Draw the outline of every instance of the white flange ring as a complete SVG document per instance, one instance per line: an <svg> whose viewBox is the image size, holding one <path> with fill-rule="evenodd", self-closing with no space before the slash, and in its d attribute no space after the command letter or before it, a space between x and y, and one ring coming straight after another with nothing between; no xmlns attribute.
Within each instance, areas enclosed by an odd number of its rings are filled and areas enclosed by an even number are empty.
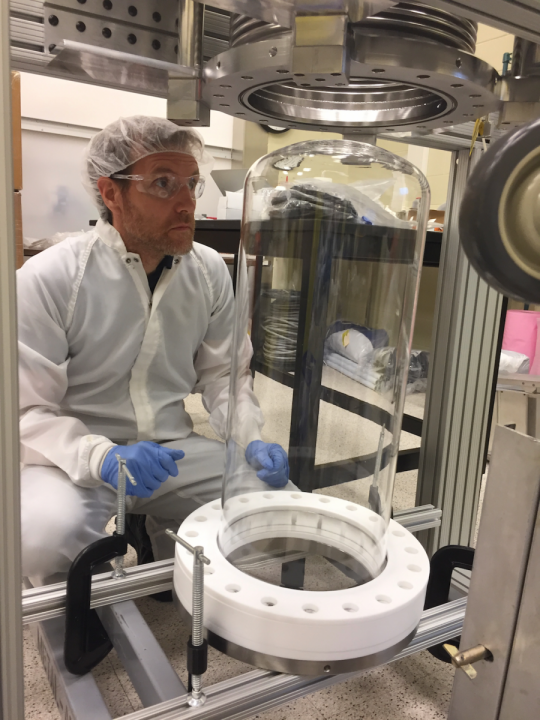
<svg viewBox="0 0 540 720"><path fill-rule="evenodd" d="M390 658L407 644L414 635L422 614L429 573L429 560L423 548L411 533L391 520L385 535L382 531L382 518L366 508L340 499L315 494L282 492L248 493L228 501L227 515L228 527L240 527L246 544L256 539L289 536L274 523L277 516L289 517L295 511L303 520L290 529L290 535L347 551L352 547L351 537L362 533L371 540L365 546L375 548L379 536L385 537L387 558L384 568L374 579L352 588L322 592L297 590L276 586L250 576L227 560L218 538L223 522L223 512L219 501L208 503L190 515L181 525L178 534L192 545L202 545L211 565L205 567L205 598L204 621L210 643L230 655L264 668L300 674L338 673L372 666ZM173 579L175 594L186 613L191 614L192 596L192 554L177 544ZM361 559L365 566L369 566L364 554ZM338 521L341 534L335 533ZM260 522L265 517L272 522Z"/></svg>

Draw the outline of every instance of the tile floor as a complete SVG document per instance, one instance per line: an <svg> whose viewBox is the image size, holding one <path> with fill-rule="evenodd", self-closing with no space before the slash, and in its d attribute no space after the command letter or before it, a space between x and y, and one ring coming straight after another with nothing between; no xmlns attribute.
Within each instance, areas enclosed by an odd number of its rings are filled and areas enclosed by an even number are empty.
<svg viewBox="0 0 540 720"><path fill-rule="evenodd" d="M263 720L297 720L302 717L314 720L442 720L446 718L453 680L453 668L434 659L425 651L408 658L364 673L356 678L320 691L254 717ZM147 597L136 601L139 608L181 679L186 683L185 648L188 631L172 604L161 604ZM26 720L61 720L29 628L25 627L24 641ZM92 672L113 718L118 718L142 708L141 702L114 651ZM209 685L253 669L210 648L209 668L204 681ZM416 470L397 476L394 497L395 509L404 509L415 505ZM207 422L207 416L198 397L191 397L188 409L193 418L196 431L210 437L215 437ZM358 488L352 482L326 489L322 492L352 500L358 497ZM331 447L325 438L317 462L333 460L332 453L346 451L347 437L337 447ZM407 412L419 416L423 414L423 396L411 396L407 403ZM284 432L286 423L272 416L268 423L275 437ZM418 447L420 438L403 433L400 447ZM341 390L341 379L335 376L326 382ZM135 563L134 553L131 549L127 564ZM280 385L279 389L285 395L289 389ZM354 451L343 457L360 454ZM277 404L275 394L272 403Z"/></svg>

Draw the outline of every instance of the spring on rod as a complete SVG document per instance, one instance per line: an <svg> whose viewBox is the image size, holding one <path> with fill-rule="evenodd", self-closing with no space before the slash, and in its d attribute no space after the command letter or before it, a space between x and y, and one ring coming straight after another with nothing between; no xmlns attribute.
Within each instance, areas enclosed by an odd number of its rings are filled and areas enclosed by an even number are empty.
<svg viewBox="0 0 540 720"><path fill-rule="evenodd" d="M456 16L448 12L416 2L401 2L385 10L354 24L355 33L370 35L388 35L411 39L422 39L474 54L476 45L477 29L476 23ZM230 43L232 47L275 38L290 33L290 29L275 24L271 24L243 15L235 14L231 16L230 35Z"/></svg>

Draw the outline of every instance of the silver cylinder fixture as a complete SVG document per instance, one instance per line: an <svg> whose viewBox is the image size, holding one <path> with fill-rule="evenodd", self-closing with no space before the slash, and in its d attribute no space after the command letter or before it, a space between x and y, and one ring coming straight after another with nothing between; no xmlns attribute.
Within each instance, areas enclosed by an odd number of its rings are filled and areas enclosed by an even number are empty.
<svg viewBox="0 0 540 720"><path fill-rule="evenodd" d="M355 34L384 36L384 35L410 39L426 40L474 54L476 45L477 31L477 23L458 17L451 13L416 2L401 2L389 8L353 24ZM231 47L279 37L288 34L292 31L274 23L266 23L261 20L234 13L231 18L230 33L230 41Z"/></svg>
<svg viewBox="0 0 540 720"><path fill-rule="evenodd" d="M186 66L200 69L202 65L202 45L204 14L204 5L194 0L180 0L179 4L178 41L178 64L182 66Z"/></svg>

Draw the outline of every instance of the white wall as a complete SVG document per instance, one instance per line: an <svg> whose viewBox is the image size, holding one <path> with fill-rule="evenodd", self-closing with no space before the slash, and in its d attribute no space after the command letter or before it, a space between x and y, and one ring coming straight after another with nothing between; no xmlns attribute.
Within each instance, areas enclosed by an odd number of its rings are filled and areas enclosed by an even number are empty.
<svg viewBox="0 0 540 720"><path fill-rule="evenodd" d="M138 114L166 117L166 100L145 95L28 73L21 73L21 110L23 118L25 117L101 129L118 118ZM198 129L207 144L222 148L233 148L233 117L219 112L211 111L211 127Z"/></svg>
<svg viewBox="0 0 540 720"><path fill-rule="evenodd" d="M32 130L23 130L23 189L22 196L23 218L23 233L25 237L38 238L47 237L57 232L88 229L89 219L97 219L98 214L81 183L82 156L92 134L119 117L139 114L166 117L166 103L165 99L21 72L21 99L23 127L31 120ZM210 127L199 129L212 154L212 148L233 149L233 117L212 110ZM216 216L218 199L222 194L206 169L206 191L197 203L197 215ZM227 169L231 167L231 159L215 158L214 169ZM58 127L50 128L46 123L61 123L67 126L64 130Z"/></svg>
<svg viewBox="0 0 540 720"><path fill-rule="evenodd" d="M23 237L39 239L49 237L55 233L89 229L89 220L98 218L98 212L82 185L81 180L82 155L89 140L82 138L23 131L22 136L23 164L23 189L22 193Z"/></svg>

